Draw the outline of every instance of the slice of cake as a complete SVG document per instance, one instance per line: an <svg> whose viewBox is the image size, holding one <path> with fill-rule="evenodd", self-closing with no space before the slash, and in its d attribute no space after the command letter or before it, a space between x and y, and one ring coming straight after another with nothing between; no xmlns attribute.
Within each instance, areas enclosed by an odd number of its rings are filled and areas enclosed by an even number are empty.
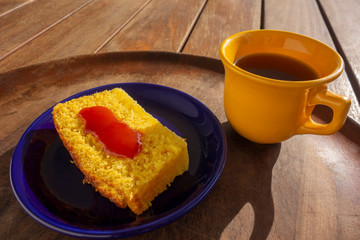
<svg viewBox="0 0 360 240"><path fill-rule="evenodd" d="M84 183L89 183L101 194L109 199L121 208L129 207L135 214L140 214L151 206L151 201L168 187L176 176L180 175L188 170L189 160L186 141L164 126L156 119L149 114L139 105L123 90L119 88L113 89L74 99L64 103L57 104L53 110L53 118L56 129L65 146L70 153L74 162L84 175Z"/></svg>

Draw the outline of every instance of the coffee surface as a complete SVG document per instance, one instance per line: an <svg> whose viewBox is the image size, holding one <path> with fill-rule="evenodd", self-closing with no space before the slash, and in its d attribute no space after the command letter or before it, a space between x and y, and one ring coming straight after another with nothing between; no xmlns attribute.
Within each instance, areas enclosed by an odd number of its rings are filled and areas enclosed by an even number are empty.
<svg viewBox="0 0 360 240"><path fill-rule="evenodd" d="M278 54L266 53L257 53L255 54L246 55L237 59L234 64L239 67L247 71L257 75L265 77L279 80L296 81L300 81L313 80L318 78L317 73L309 66L305 63L301 61L291 57L283 55Z"/></svg>

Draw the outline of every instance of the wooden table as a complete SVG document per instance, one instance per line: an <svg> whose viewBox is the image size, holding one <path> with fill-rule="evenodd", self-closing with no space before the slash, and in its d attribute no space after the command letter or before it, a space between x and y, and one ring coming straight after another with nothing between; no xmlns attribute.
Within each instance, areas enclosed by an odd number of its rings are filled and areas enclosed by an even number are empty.
<svg viewBox="0 0 360 240"><path fill-rule="evenodd" d="M162 84L177 88L194 96L207 105L219 119L225 131L228 143L228 159L222 175L211 193L192 211L178 220L164 227L132 238L137 239L346 239L360 239L360 53L359 2L355 0L305 0L301 1L285 0L172 0L141 0L137 1L113 0L22 0L10 1L0 0L0 123L1 127L0 135L0 239L72 239L44 227L33 220L22 210L12 193L8 174L11 157L17 142L27 127L43 112L57 102L77 92L110 81L100 75L92 81L72 83L70 78L65 84L43 80L47 75L37 71L47 69L49 60L54 65L65 66L73 61L80 61L84 64L93 61L115 59L119 56L106 53L132 51L127 55L121 55L121 59L133 56L150 60L157 54L164 57L164 67L151 77L144 77L154 72L157 67L137 66L141 78L132 73L136 81L158 82L154 76L161 78ZM270 145L255 144L236 134L228 124L222 106L223 75L218 57L218 47L226 37L237 32L260 28L286 30L303 34L320 40L337 49L345 60L346 70L338 80L328 85L331 90L350 97L352 101L348 122L340 132L330 136L297 136L280 144ZM196 60L193 79L183 79L183 84L164 76L164 70L175 75L174 65L189 67ZM205 75L212 71L201 63L214 64L214 80L205 84L198 79L196 73L201 70ZM40 76L44 78L29 79L25 76ZM177 71L176 76L182 79Z"/></svg>

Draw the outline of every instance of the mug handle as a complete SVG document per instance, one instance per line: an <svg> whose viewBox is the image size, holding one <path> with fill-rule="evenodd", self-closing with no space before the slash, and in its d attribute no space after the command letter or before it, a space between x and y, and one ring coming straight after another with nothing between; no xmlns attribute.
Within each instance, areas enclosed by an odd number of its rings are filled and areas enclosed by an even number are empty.
<svg viewBox="0 0 360 240"><path fill-rule="evenodd" d="M312 134L327 135L332 134L338 131L344 125L351 103L350 99L341 95L334 93L328 90L326 86L318 92L309 100L308 105L309 106L313 107L318 104L324 105L330 107L333 111L333 117L331 122L326 124L321 124L313 121L310 114L308 119L304 123L296 132L298 134Z"/></svg>

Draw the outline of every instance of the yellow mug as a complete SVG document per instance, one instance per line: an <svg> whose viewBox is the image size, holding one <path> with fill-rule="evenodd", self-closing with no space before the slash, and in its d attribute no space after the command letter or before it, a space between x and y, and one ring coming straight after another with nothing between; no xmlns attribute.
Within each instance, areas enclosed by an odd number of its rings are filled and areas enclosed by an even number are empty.
<svg viewBox="0 0 360 240"><path fill-rule="evenodd" d="M330 47L314 39L298 34L284 31L272 30L253 30L237 33L227 38L221 45L219 51L220 57L225 69L224 105L227 118L232 127L242 136L254 142L261 143L275 143L283 141L297 134L318 134L322 135L335 133L344 125L351 102L348 98L334 93L328 90L326 85L340 76L344 68L344 64L340 55ZM333 111L333 117L330 123L322 124L312 121L311 114L317 104L329 106ZM279 77L275 75L262 75L268 66L270 70L274 70L300 78L295 80L285 77ZM292 66L293 62L301 62L316 75L306 77L296 75L304 72L299 65ZM255 72L256 68L260 68L260 72Z"/></svg>

